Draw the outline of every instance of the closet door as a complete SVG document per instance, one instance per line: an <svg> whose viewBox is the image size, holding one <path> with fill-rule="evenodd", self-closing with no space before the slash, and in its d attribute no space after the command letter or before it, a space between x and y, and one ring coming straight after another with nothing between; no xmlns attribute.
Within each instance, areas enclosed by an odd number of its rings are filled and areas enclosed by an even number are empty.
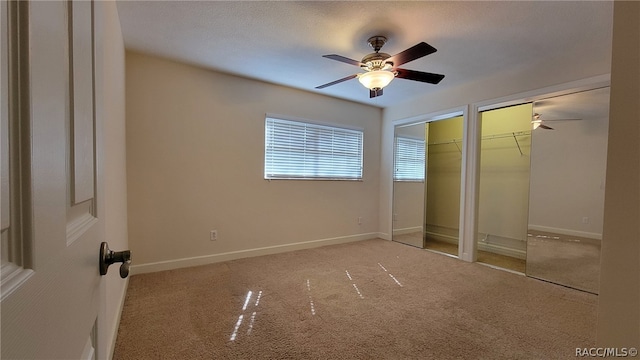
<svg viewBox="0 0 640 360"><path fill-rule="evenodd" d="M609 87L535 101L533 108L534 115L542 125L532 132L531 171L528 226L527 257L526 275L594 293L598 293L600 266L600 244L602 237L604 206L604 195L608 133Z"/></svg>
<svg viewBox="0 0 640 360"><path fill-rule="evenodd" d="M393 190L393 227L392 240L420 248L424 248L425 200L425 179L426 131L425 122L415 124L396 127L394 139L394 167Z"/></svg>
<svg viewBox="0 0 640 360"><path fill-rule="evenodd" d="M463 118L459 116L430 122L395 127L394 166L393 240L406 244L458 257L460 210L460 200Z"/></svg>

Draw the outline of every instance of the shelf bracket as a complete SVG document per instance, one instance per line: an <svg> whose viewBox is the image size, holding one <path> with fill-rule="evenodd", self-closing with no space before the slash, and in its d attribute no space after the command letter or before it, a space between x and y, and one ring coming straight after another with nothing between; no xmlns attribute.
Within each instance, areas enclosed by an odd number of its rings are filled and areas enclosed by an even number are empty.
<svg viewBox="0 0 640 360"><path fill-rule="evenodd" d="M460 147L455 139L453 141L454 145L455 144L458 149L460 153L461 155L462 153L461 149Z"/></svg>
<svg viewBox="0 0 640 360"><path fill-rule="evenodd" d="M524 155L519 144L519 142L516 136L516 134L517 133L513 132L513 137L516 143L518 149L522 157Z"/></svg>

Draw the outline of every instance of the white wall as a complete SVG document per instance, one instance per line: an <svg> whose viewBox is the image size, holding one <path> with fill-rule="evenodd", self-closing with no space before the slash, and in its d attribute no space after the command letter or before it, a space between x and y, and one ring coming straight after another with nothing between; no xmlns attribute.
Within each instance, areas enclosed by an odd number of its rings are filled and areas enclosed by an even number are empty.
<svg viewBox="0 0 640 360"><path fill-rule="evenodd" d="M610 347L640 347L640 225L640 145L640 94L640 2L615 1L614 6L613 52L611 74L611 93L605 199L604 225L601 258L601 272L599 296L597 338L597 346Z"/></svg>
<svg viewBox="0 0 640 360"><path fill-rule="evenodd" d="M378 229L378 210L381 109L315 94L220 73L136 53L126 53L127 172L128 186L129 238L135 265L134 270L138 272L188 266L239 257L376 237ZM364 128L364 166L363 181L263 180L265 112L318 121ZM209 231L218 230L218 241L209 241ZM362 217L362 224L358 224L358 217Z"/></svg>
<svg viewBox="0 0 640 360"><path fill-rule="evenodd" d="M531 156L531 168L529 225L531 229L569 235L601 239L604 213L604 195L607 154L608 115L601 117L584 117L579 121L547 122L554 130L539 129L533 132ZM604 92L608 101L608 89L601 89L593 91Z"/></svg>
<svg viewBox="0 0 640 360"><path fill-rule="evenodd" d="M103 163L98 167L103 170L104 180L104 197L99 207L98 215L104 219L104 237L111 249L118 251L128 249L126 163L125 128L125 60L123 39L115 1L95 2L96 38L96 112L99 118L98 126L102 125L102 138L98 139L98 144L102 144L103 152ZM101 290L103 294L104 305L99 315L99 320L97 358L102 359L110 359L113 351L122 307L128 281L120 278L116 264L103 278Z"/></svg>

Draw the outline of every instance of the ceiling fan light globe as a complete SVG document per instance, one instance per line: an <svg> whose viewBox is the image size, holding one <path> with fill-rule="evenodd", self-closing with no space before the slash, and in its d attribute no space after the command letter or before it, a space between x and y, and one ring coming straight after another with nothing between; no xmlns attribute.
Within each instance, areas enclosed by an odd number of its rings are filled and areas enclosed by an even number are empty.
<svg viewBox="0 0 640 360"><path fill-rule="evenodd" d="M392 72L384 70L374 70L376 71L371 71L361 74L358 78L359 82L364 86L370 90L377 89L381 89L388 85L392 81L395 76Z"/></svg>

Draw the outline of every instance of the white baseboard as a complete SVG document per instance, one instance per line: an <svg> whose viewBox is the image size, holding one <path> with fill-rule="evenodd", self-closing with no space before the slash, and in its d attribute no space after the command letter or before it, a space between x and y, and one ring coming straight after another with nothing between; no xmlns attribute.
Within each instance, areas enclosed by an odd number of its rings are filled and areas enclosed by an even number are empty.
<svg viewBox="0 0 640 360"><path fill-rule="evenodd" d="M426 234L430 237L434 238L435 240L452 244L456 244L456 246L459 242L457 237L432 231L426 231Z"/></svg>
<svg viewBox="0 0 640 360"><path fill-rule="evenodd" d="M564 235L580 237L598 240L602 240L602 234L600 233L585 232L576 230L550 227L538 225L534 225L530 224L528 227L532 230L553 233Z"/></svg>
<svg viewBox="0 0 640 360"><path fill-rule="evenodd" d="M109 345L108 359L112 359L114 354L117 337L120 322L127 292L129 280L129 276L125 280L124 289L121 297L119 301L116 313L118 316L116 321L112 329L108 329L111 333L111 341Z"/></svg>
<svg viewBox="0 0 640 360"><path fill-rule="evenodd" d="M478 241L478 249L484 251L520 259L526 259L526 251L527 243L526 239L519 239L490 234L479 234L480 236L484 235L484 238Z"/></svg>
<svg viewBox="0 0 640 360"><path fill-rule="evenodd" d="M209 264L244 258L287 252L297 250L313 248L329 245L340 244L378 238L382 234L375 232L323 239L287 244L244 250L235 251L224 253L177 259L150 263L143 264L131 265L130 270L131 275L183 268Z"/></svg>
<svg viewBox="0 0 640 360"><path fill-rule="evenodd" d="M491 236L495 243L480 241L478 241L478 250L480 250L511 257L521 259L526 259L526 243L520 240L513 239L496 236ZM444 234L434 231L428 231L427 235L439 241L458 245L458 238L455 236Z"/></svg>
<svg viewBox="0 0 640 360"><path fill-rule="evenodd" d="M393 235L401 235L418 232L422 232L423 231L423 227L422 226L419 226L415 227L411 227L398 229L394 229L393 231Z"/></svg>
<svg viewBox="0 0 640 360"><path fill-rule="evenodd" d="M490 244L479 242L478 245L478 249L484 251L507 256L520 259L526 259L526 250L517 249L510 247L503 246L494 244Z"/></svg>

